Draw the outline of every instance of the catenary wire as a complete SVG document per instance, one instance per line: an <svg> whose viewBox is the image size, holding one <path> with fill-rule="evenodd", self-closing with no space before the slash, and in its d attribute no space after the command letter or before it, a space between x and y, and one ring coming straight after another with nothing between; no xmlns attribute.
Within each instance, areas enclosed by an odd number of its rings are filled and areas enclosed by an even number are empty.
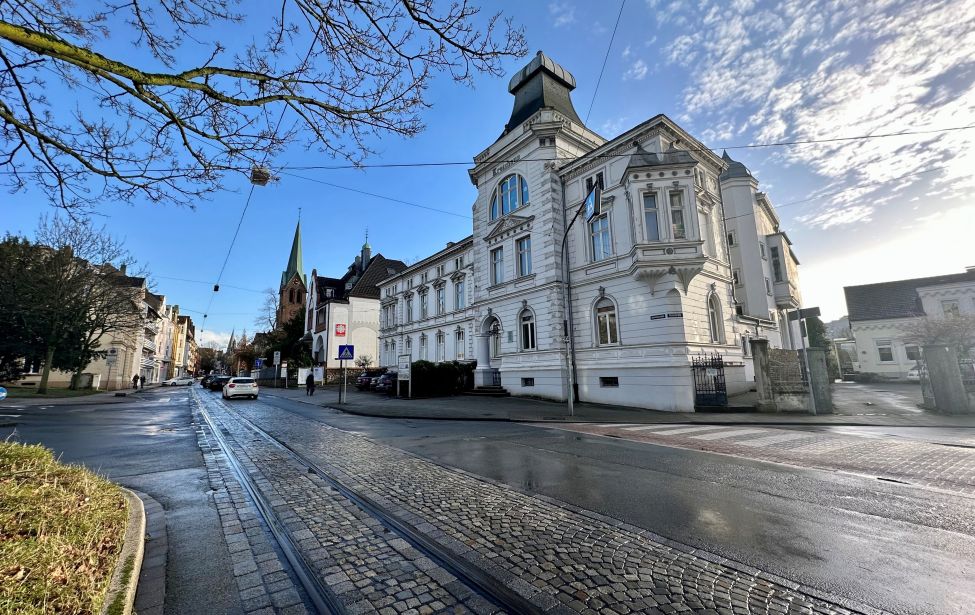
<svg viewBox="0 0 975 615"><path fill-rule="evenodd" d="M612 47L626 1L622 0L618 14L600 70L584 123L588 124L589 118L596 99L604 72Z"/></svg>

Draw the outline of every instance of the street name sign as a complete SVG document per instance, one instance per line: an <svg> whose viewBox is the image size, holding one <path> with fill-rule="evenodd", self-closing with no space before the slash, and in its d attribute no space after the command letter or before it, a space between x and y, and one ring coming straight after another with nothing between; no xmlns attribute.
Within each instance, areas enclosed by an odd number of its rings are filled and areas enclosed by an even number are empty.
<svg viewBox="0 0 975 615"><path fill-rule="evenodd" d="M788 320L796 320L817 317L821 315L820 307L811 307L809 308L805 308L788 312Z"/></svg>
<svg viewBox="0 0 975 615"><path fill-rule="evenodd" d="M338 350L338 360L354 360L354 345L339 345Z"/></svg>

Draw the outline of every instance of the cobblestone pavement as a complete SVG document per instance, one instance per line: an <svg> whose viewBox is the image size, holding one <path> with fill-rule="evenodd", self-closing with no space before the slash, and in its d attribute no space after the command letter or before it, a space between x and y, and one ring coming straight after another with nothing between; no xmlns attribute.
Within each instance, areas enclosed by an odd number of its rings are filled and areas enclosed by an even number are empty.
<svg viewBox="0 0 975 615"><path fill-rule="evenodd" d="M232 447L235 455L267 501L314 572L327 586L349 613L379 613L383 615L428 615L436 613L467 613L486 614L499 613L500 609L470 589L441 567L385 528L379 521L362 510L285 451L269 442L227 412L224 402L204 396L205 408Z"/></svg>
<svg viewBox="0 0 975 615"><path fill-rule="evenodd" d="M456 556L476 565L540 607L553 612L622 614L633 613L698 613L727 615L751 613L872 613L877 611L673 542L636 527L541 496L525 494L458 470L446 468L405 452L260 403L234 405L234 409L324 468L329 474L357 493L363 494L451 551Z"/></svg>
<svg viewBox="0 0 975 615"><path fill-rule="evenodd" d="M305 604L306 598L297 581L286 570L283 558L274 549L271 536L253 508L206 424L197 420L197 437L205 462L214 499L220 518L226 542L231 555L234 575L240 597L242 610L249 615L269 615L276 612L297 615L308 613Z"/></svg>
<svg viewBox="0 0 975 615"><path fill-rule="evenodd" d="M970 448L910 440L872 438L832 433L741 425L732 426L675 424L671 425L605 424L573 424L561 425L541 424L537 426L731 455L760 460L833 470L839 470L896 480L967 494L975 494L975 440Z"/></svg>

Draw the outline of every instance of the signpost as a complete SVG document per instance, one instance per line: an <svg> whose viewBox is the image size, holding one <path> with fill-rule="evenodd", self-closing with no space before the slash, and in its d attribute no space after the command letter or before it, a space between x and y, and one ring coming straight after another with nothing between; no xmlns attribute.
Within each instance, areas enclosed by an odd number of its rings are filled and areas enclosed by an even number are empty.
<svg viewBox="0 0 975 615"><path fill-rule="evenodd" d="M816 404L812 379L805 340L807 333L807 328L805 324L805 318L819 317L821 313L819 307L813 307L809 308L804 308L788 312L788 321L798 321L798 325L807 383L809 388L810 410L813 415L817 414L816 409Z"/></svg>
<svg viewBox="0 0 975 615"><path fill-rule="evenodd" d="M397 379L398 382L406 381L408 388L408 397L411 398L411 354L404 354L398 356L397 366L398 364Z"/></svg>
<svg viewBox="0 0 975 615"><path fill-rule="evenodd" d="M110 386L112 375L112 370L117 361L118 351L117 347L110 347L106 352L105 362L108 367L108 376L107 380L106 387Z"/></svg>
<svg viewBox="0 0 975 615"><path fill-rule="evenodd" d="M278 372L277 368L280 364L281 360L281 355L280 351L274 351L274 357L273 364L275 368L275 388L277 385L277 372ZM287 382L284 383L287 385Z"/></svg>
<svg viewBox="0 0 975 615"><path fill-rule="evenodd" d="M342 372L342 384L340 391L339 403L346 403L347 391L346 371L345 362L354 359L354 345L338 345L338 358ZM343 328L341 336L345 334L345 325L340 325L336 324L336 335L338 335L339 327Z"/></svg>
<svg viewBox="0 0 975 615"><path fill-rule="evenodd" d="M287 366L288 366L287 362L282 362L280 366L281 377L284 379L284 388L288 389L287 372Z"/></svg>

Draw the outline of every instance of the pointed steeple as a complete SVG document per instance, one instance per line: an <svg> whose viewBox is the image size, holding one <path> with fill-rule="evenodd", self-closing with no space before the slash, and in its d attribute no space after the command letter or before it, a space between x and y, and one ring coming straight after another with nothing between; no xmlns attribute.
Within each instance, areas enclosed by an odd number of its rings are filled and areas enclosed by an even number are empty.
<svg viewBox="0 0 975 615"><path fill-rule="evenodd" d="M295 274L299 275L304 283L305 277L303 270L301 242L300 219L296 228L293 242L286 270L282 274L281 287L284 287L292 278Z"/></svg>

